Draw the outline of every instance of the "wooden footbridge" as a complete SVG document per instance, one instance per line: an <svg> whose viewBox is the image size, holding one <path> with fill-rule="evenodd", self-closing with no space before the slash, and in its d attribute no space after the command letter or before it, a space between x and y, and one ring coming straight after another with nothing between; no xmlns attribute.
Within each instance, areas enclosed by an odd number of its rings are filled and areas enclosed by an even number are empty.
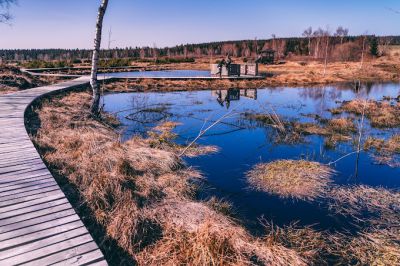
<svg viewBox="0 0 400 266"><path fill-rule="evenodd" d="M88 83L89 79L85 76L77 79L54 85L36 88L2 96L0 96L0 265L48 265L52 264L63 265L107 265L102 253L49 171L39 156L27 133L24 122L25 111L35 99L44 95Z"/></svg>

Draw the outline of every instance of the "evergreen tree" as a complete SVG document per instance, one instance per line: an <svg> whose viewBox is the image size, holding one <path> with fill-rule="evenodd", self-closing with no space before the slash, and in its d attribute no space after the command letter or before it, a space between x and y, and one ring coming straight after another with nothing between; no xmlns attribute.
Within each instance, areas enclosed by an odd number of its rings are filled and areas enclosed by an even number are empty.
<svg viewBox="0 0 400 266"><path fill-rule="evenodd" d="M376 56L377 56L379 55L378 44L379 46L378 42L378 38L377 38L374 36L373 36L370 41L370 51L371 55Z"/></svg>

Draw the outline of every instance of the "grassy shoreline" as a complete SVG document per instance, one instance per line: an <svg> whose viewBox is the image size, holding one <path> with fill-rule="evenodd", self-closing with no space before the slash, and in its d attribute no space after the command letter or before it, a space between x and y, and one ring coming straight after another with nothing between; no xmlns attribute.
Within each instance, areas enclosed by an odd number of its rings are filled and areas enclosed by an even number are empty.
<svg viewBox="0 0 400 266"><path fill-rule="evenodd" d="M205 202L195 201L193 194L197 188L192 185L201 182L201 174L183 163L177 155L183 148L174 144L171 130L175 125L171 123L164 123L153 129L148 138L135 137L122 144L114 127L118 122L112 117L104 115L104 121L93 120L89 114L90 92L73 92L54 96L42 102L30 115L30 132L35 143L49 168L96 240L111 265L118 265L121 261L126 264L152 265L157 264L169 264L208 265L213 263L217 265L235 264L240 265L298 265L327 263L328 258L338 262L356 261L366 263L373 262L376 256L384 261L398 261L394 242L386 242L384 249L369 240L381 232L372 229L355 236L333 234L292 226L281 228L266 226L265 237L253 237L243 227L228 216L227 204L216 199ZM393 232L387 230L387 235L380 236L379 241L387 241L393 238ZM331 208L341 211L342 206L340 200L335 198ZM384 209L390 221L398 216ZM205 153L200 151L192 151L193 157ZM353 254L345 254L344 250L353 249ZM354 243L353 247L345 242ZM216 149L203 149L211 151Z"/></svg>
<svg viewBox="0 0 400 266"><path fill-rule="evenodd" d="M297 251L285 247L279 243L269 243L251 235L238 224L220 212L218 201L213 200L212 204L194 200L193 195L197 182L201 182L201 173L185 165L177 155L181 148L168 142L169 134L165 130L169 125L160 127L147 139L135 137L122 144L113 127L115 120L109 118L101 121L93 120L89 114L90 93L86 92L73 92L56 96L42 102L30 116L30 131L33 140L49 168L77 210L104 253L110 264L114 265L122 261L141 265L172 264L207 265L211 264L222 265L230 264L243 265L259 264L266 265L305 265L305 259ZM191 152L196 155L202 153Z"/></svg>

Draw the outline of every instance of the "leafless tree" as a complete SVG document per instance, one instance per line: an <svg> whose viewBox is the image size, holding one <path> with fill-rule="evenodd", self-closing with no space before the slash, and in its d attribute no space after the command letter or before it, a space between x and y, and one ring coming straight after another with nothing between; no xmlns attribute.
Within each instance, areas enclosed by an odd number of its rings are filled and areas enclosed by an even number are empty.
<svg viewBox="0 0 400 266"><path fill-rule="evenodd" d="M338 37L340 38L340 42L341 44L343 43L343 39L347 36L348 36L349 30L346 28L341 27L343 26L339 26L336 30L335 34L333 35Z"/></svg>
<svg viewBox="0 0 400 266"><path fill-rule="evenodd" d="M304 31L302 34L302 36L308 38L308 52L310 57L311 53L311 38L313 34L312 28L311 26L309 27L305 30Z"/></svg>
<svg viewBox="0 0 400 266"><path fill-rule="evenodd" d="M316 45L314 55L315 58L318 58L319 56L319 49L321 42L321 40L324 35L324 30L320 28L317 29L317 30L313 32L313 35L316 39Z"/></svg>
<svg viewBox="0 0 400 266"><path fill-rule="evenodd" d="M102 0L101 4L99 8L96 26L96 33L94 41L94 47L92 59L92 63L90 83L93 92L91 108L91 112L93 116L98 116L100 111L99 109L100 99L100 91L99 84L97 78L98 66L99 56L101 41L102 34L103 20L108 4L108 0Z"/></svg>
<svg viewBox="0 0 400 266"><path fill-rule="evenodd" d="M367 37L367 32L366 35L365 33L363 37L362 35L362 49L361 58L360 67L359 66L360 70L363 66L364 58L365 48Z"/></svg>
<svg viewBox="0 0 400 266"><path fill-rule="evenodd" d="M325 77L326 73L327 64L328 56L329 43L330 37L330 33L328 28L326 31L324 31L323 35L325 39L325 52L324 69L324 74L323 74Z"/></svg>
<svg viewBox="0 0 400 266"><path fill-rule="evenodd" d="M9 22L12 18L11 14L9 13L9 9L12 4L16 4L18 2L15 0L0 0L0 23L5 23Z"/></svg>

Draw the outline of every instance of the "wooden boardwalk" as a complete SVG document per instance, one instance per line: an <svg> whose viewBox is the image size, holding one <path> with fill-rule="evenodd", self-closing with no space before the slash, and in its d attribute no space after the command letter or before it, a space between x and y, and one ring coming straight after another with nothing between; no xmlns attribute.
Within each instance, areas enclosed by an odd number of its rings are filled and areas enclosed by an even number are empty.
<svg viewBox="0 0 400 266"><path fill-rule="evenodd" d="M63 265L107 265L102 253L84 225L70 204L37 152L26 131L24 123L24 113L26 108L34 99L48 93L84 84L90 80L86 77L77 79L54 85L36 88L2 96L0 96L0 265L48 265L52 264Z"/></svg>

